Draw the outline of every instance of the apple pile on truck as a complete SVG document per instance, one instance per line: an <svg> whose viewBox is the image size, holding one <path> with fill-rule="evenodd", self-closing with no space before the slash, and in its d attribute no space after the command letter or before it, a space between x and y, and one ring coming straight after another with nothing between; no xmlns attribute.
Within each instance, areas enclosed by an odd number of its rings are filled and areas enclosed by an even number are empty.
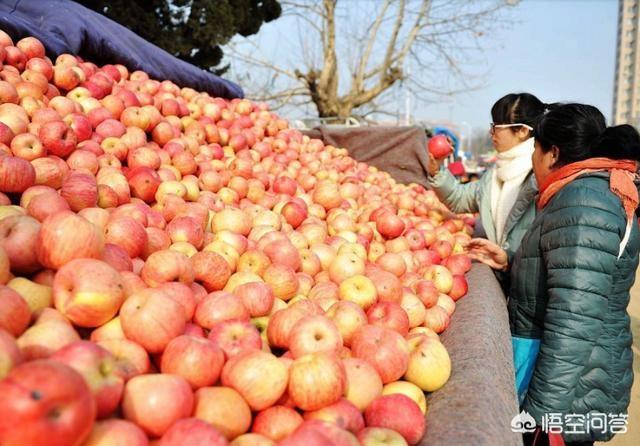
<svg viewBox="0 0 640 446"><path fill-rule="evenodd" d="M472 264L462 248L471 231L472 219L450 214L432 193L417 185L399 185L386 173L350 158L346 151L304 136L262 104L214 97L114 65L99 66L65 54L50 62L41 41L28 37L16 42L0 31L0 442L1 446L193 445L338 445L417 444L425 432L426 392L434 392L446 383L451 369L448 353L437 337L448 325L458 299L467 293L465 274Z"/></svg>

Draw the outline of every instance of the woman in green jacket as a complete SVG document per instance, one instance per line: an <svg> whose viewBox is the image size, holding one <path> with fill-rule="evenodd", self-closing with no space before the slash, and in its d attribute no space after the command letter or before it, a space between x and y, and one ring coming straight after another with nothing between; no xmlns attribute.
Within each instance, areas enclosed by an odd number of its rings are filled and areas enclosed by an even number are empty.
<svg viewBox="0 0 640 446"><path fill-rule="evenodd" d="M633 379L630 320L626 310L638 265L640 239L635 212L638 206L638 190L635 183L637 163L640 158L640 137L633 127L626 125L606 128L604 116L594 107L578 104L567 104L558 107L543 116L535 128L535 151L533 157L533 169L540 188L537 204L539 212L524 238L511 266L511 286L508 306L513 342L516 383L522 410L532 417L538 427L536 432L525 437L525 444L534 444L532 437L561 436L568 445L592 445L594 441L606 441L626 429L627 410ZM502 253L502 266L506 265L506 253Z"/></svg>
<svg viewBox="0 0 640 446"><path fill-rule="evenodd" d="M493 145L498 153L496 166L485 172L479 181L461 185L447 169L442 169L440 164L430 155L428 183L443 203L452 211L458 213L479 212L482 225L489 243L480 239L474 239L472 257L496 268L497 266L493 259L496 244L503 249L511 256L517 249L524 234L535 217L534 199L537 192L537 186L532 172L531 157L534 149L532 131L536 118L544 112L546 105L533 95L526 93L505 95L492 106L491 113L493 121L490 126Z"/></svg>

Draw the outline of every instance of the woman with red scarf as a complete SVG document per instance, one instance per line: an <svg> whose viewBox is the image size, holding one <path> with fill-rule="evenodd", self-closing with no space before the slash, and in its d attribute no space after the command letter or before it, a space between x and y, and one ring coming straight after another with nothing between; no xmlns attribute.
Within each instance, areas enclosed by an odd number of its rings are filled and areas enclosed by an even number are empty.
<svg viewBox="0 0 640 446"><path fill-rule="evenodd" d="M629 125L606 127L604 116L594 107L580 104L564 104L545 114L535 126L535 150L532 157L534 171L540 191L537 201L538 213L511 264L511 283L508 306L512 336L517 389L522 410L535 421L534 431L525 435L525 445L593 445L593 441L606 441L626 429L628 407L633 379L630 320L626 310L638 263L640 239L635 213L639 202L636 180L637 162L640 158L640 135ZM500 267L506 269L506 255L497 247L469 246L472 251L490 258Z"/></svg>

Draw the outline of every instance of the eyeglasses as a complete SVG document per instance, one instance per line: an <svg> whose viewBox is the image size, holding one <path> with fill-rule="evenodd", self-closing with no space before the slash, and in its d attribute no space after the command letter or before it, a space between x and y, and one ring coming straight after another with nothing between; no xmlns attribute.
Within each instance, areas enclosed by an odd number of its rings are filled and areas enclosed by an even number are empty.
<svg viewBox="0 0 640 446"><path fill-rule="evenodd" d="M535 130L530 126L526 124L521 123L507 124L500 124L490 123L490 128L489 132L492 136L494 134L496 129L502 128L523 127L531 131Z"/></svg>

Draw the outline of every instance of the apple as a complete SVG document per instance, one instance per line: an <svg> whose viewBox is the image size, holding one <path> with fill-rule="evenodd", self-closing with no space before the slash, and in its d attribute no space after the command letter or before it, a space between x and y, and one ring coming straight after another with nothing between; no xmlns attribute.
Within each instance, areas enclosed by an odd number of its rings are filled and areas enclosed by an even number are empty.
<svg viewBox="0 0 640 446"><path fill-rule="evenodd" d="M227 446L228 442L222 433L209 424L202 420L195 418L185 418L175 422L165 433L159 442L159 446L207 445L208 446Z"/></svg>
<svg viewBox="0 0 640 446"><path fill-rule="evenodd" d="M426 310L425 306L419 298L409 290L405 290L400 304L401 308L406 312L409 320L409 328L417 327L423 324L426 316Z"/></svg>
<svg viewBox="0 0 640 446"><path fill-rule="evenodd" d="M89 436L81 446L149 446L149 441L143 430L135 424L129 421L115 418L96 421Z"/></svg>
<svg viewBox="0 0 640 446"><path fill-rule="evenodd" d="M43 222L49 216L62 211L69 211L70 209L68 202L54 191L51 191L36 195L31 199L26 207L28 214L36 219L40 222Z"/></svg>
<svg viewBox="0 0 640 446"><path fill-rule="evenodd" d="M453 284L451 289L449 295L455 302L467 294L468 288L468 284L466 279L464 275L453 275Z"/></svg>
<svg viewBox="0 0 640 446"><path fill-rule="evenodd" d="M424 274L424 278L428 280L432 280L435 286L440 293L447 294L450 292L453 286L453 276L449 270L445 267L441 265L432 265L427 268Z"/></svg>
<svg viewBox="0 0 640 446"><path fill-rule="evenodd" d="M429 280L420 280L415 283L416 294L421 301L427 309L432 307L436 305L439 299L440 292L436 287L433 281Z"/></svg>
<svg viewBox="0 0 640 446"><path fill-rule="evenodd" d="M378 216L376 220L376 229L384 238L389 239L393 239L400 236L405 230L406 225L398 216L391 212L384 212Z"/></svg>
<svg viewBox="0 0 640 446"><path fill-rule="evenodd" d="M157 287L157 288L163 291L170 298L181 305L184 313L185 322L190 322L193 317L197 303L192 290L189 285L179 282L166 282Z"/></svg>
<svg viewBox="0 0 640 446"><path fill-rule="evenodd" d="M7 332L16 337L20 336L27 328L31 319L31 312L27 302L23 299L21 295L12 289L4 285L0 285L0 329L6 330Z"/></svg>
<svg viewBox="0 0 640 446"><path fill-rule="evenodd" d="M191 259L194 271L194 277L195 281L203 285L208 292L222 290L225 286L231 275L232 271L229 265L222 256L214 252L208 251L201 251L193 256Z"/></svg>
<svg viewBox="0 0 640 446"><path fill-rule="evenodd" d="M322 315L312 315L310 316L305 316L301 319L293 326L289 335L289 350L294 359L299 358L310 353L325 352L333 354L337 354L342 348L342 337L335 323L330 319Z"/></svg>
<svg viewBox="0 0 640 446"><path fill-rule="evenodd" d="M452 153L453 149L451 144L448 138L444 134L440 134L434 136L429 139L428 146L428 150L434 158L439 159L444 159Z"/></svg>
<svg viewBox="0 0 640 446"><path fill-rule="evenodd" d="M234 388L247 402L252 410L257 411L263 410L275 404L287 389L288 374L286 366L272 354L257 350L249 350L236 357L236 360L227 362L222 372L222 384ZM255 373L258 369L261 373Z"/></svg>
<svg viewBox="0 0 640 446"><path fill-rule="evenodd" d="M171 340L184 332L185 324L183 309L181 305L172 299L163 291L158 289L148 288L129 296L122 306L119 312L123 331L128 339L138 343L150 353L157 353L162 352Z"/></svg>
<svg viewBox="0 0 640 446"><path fill-rule="evenodd" d="M194 266L194 262L184 254L173 250L164 249L152 253L148 256L140 273L141 278L150 286L157 286L163 283L175 281L187 283L193 282L195 275Z"/></svg>
<svg viewBox="0 0 640 446"><path fill-rule="evenodd" d="M358 305L365 311L377 301L377 290L373 281L369 278L363 275L356 275L344 280L340 285L339 290L339 296L341 300L352 302Z"/></svg>
<svg viewBox="0 0 640 446"><path fill-rule="evenodd" d="M82 375L88 385L96 401L97 417L102 418L106 417L116 410L120 402L124 388L124 379L118 372L116 365L116 359L105 349L89 341L78 341L61 348L49 358L69 366Z"/></svg>
<svg viewBox="0 0 640 446"><path fill-rule="evenodd" d="M7 446L28 445L45 445L60 446L81 444L89 436L95 420L96 412L96 405L90 390L81 375L68 366L55 361L45 360L38 360L18 365L0 382L0 443Z"/></svg>
<svg viewBox="0 0 640 446"><path fill-rule="evenodd" d="M379 374L373 366L363 359L355 358L347 358L343 360L347 379L347 390L345 398L354 404L360 411L364 411L369 404L378 396L382 393L383 384Z"/></svg>
<svg viewBox="0 0 640 446"><path fill-rule="evenodd" d="M337 402L314 411L304 412L304 420L319 420L333 423L342 429L347 430L355 434L364 428L364 420L360 410L351 402L348 399L342 398Z"/></svg>
<svg viewBox="0 0 640 446"><path fill-rule="evenodd" d="M271 287L275 297L287 301L294 297L298 290L298 280L294 270L289 266L278 264L272 264L266 268L263 274L264 281Z"/></svg>
<svg viewBox="0 0 640 446"><path fill-rule="evenodd" d="M351 346L353 336L359 328L367 324L367 316L361 307L356 303L346 300L342 300L332 305L325 315L334 322L342 338L344 345L348 347Z"/></svg>
<svg viewBox="0 0 640 446"><path fill-rule="evenodd" d="M375 269L366 274L368 278L372 281L376 288L377 295L379 301L395 302L396 303L400 302L402 295L402 285L399 279L393 274L383 270Z"/></svg>
<svg viewBox="0 0 640 446"><path fill-rule="evenodd" d="M334 258L329 267L329 274L332 281L339 284L351 277L364 274L365 272L365 265L363 259L354 254L339 254Z"/></svg>
<svg viewBox="0 0 640 446"><path fill-rule="evenodd" d="M11 193L22 192L36 183L36 172L34 168L28 160L14 156L0 156L0 192Z"/></svg>
<svg viewBox="0 0 640 446"><path fill-rule="evenodd" d="M66 122L60 121L51 121L43 124L38 132L38 136L44 147L47 151L50 154L64 158L68 157L75 149L78 141L74 130L67 126Z"/></svg>
<svg viewBox="0 0 640 446"><path fill-rule="evenodd" d="M443 265L449 269L453 275L463 275L471 269L472 265L471 259L467 255L463 254L454 254L447 257L444 261Z"/></svg>
<svg viewBox="0 0 640 446"><path fill-rule="evenodd" d="M100 258L104 244L103 237L95 226L84 218L69 211L63 211L50 216L43 221L38 237L35 251L40 264L51 269L58 269L73 259L82 258Z"/></svg>
<svg viewBox="0 0 640 446"><path fill-rule="evenodd" d="M404 337L408 334L410 323L409 317L401 305L395 302L379 301L368 309L367 314L368 321L371 325L384 327L397 332Z"/></svg>
<svg viewBox="0 0 640 446"><path fill-rule="evenodd" d="M322 309L314 302L306 300L301 300L290 307L275 311L270 317L267 329L267 336L269 343L272 347L289 348L290 335L293 328L301 319L308 315L319 314L323 313Z"/></svg>
<svg viewBox="0 0 640 446"><path fill-rule="evenodd" d="M449 355L445 347L439 340L429 337L424 337L414 344L410 355L408 368L405 377L406 380L416 385L424 391L432 392L441 388L449 379L451 372L451 363Z"/></svg>
<svg viewBox="0 0 640 446"><path fill-rule="evenodd" d="M289 371L289 377L288 392L295 406L306 411L313 411L337 402L344 394L347 384L345 368L340 359L335 355L324 352L317 352L308 354L294 360Z"/></svg>
<svg viewBox="0 0 640 446"><path fill-rule="evenodd" d="M0 381L9 373L9 371L23 361L22 354L13 335L5 330L0 328Z"/></svg>
<svg viewBox="0 0 640 446"><path fill-rule="evenodd" d="M303 422L303 418L298 412L291 408L284 406L276 405L259 412L255 417L252 426L252 432L263 436L274 441L279 441L291 435Z"/></svg>
<svg viewBox="0 0 640 446"><path fill-rule="evenodd" d="M377 371L384 384L398 380L407 370L409 359L409 348L405 340L395 331L382 327L371 325L366 325L357 330L352 340L351 349L354 357L363 359L371 364Z"/></svg>
<svg viewBox="0 0 640 446"><path fill-rule="evenodd" d="M24 133L14 137L11 141L11 150L14 155L25 160L30 161L45 156L46 154L44 147L36 135L29 133Z"/></svg>
<svg viewBox="0 0 640 446"><path fill-rule="evenodd" d="M194 316L194 321L203 328L212 329L217 323L229 320L249 321L250 317L249 312L239 299L229 292L219 291L208 294L201 302L197 304Z"/></svg>
<svg viewBox="0 0 640 446"><path fill-rule="evenodd" d="M36 323L28 328L17 340L18 345L26 360L45 358L49 356L61 348L76 341L80 340L80 336L67 320L59 313L55 310L46 308L40 315ZM47 310L51 312L44 312Z"/></svg>
<svg viewBox="0 0 640 446"><path fill-rule="evenodd" d="M449 325L450 321L450 317L448 313L449 309L439 305L426 309L425 314L425 319L424 326L430 328L438 334L442 333Z"/></svg>
<svg viewBox="0 0 640 446"><path fill-rule="evenodd" d="M222 349L226 358L236 356L248 350L260 350L262 346L262 340L259 332L256 327L249 322L233 320L217 322L211 329L208 338Z"/></svg>
<svg viewBox="0 0 640 446"><path fill-rule="evenodd" d="M447 313L450 318L455 310L456 304L454 300L449 296L445 294L440 294L437 301L437 305L443 308Z"/></svg>
<svg viewBox="0 0 640 446"><path fill-rule="evenodd" d="M402 394L390 394L377 397L367 408L364 414L367 426L370 427L379 427L391 429L402 435L409 445L415 445L419 443L423 436L426 429L425 418L418 405L410 398Z"/></svg>
<svg viewBox="0 0 640 446"><path fill-rule="evenodd" d="M123 248L130 258L140 257L147 243L148 239L147 233L144 226L138 221L131 217L122 216L114 217L112 216L110 220L104 228L104 238L106 243L114 244Z"/></svg>
<svg viewBox="0 0 640 446"><path fill-rule="evenodd" d="M195 390L202 387L213 385L218 379L220 375L224 361L224 355L222 349L215 343L203 338L186 335L182 335L171 340L163 352L160 369L162 373L177 375L185 379L191 386Z"/></svg>
<svg viewBox="0 0 640 446"><path fill-rule="evenodd" d="M119 372L124 378L127 381L135 376L141 375L150 371L150 363L148 355L143 347L136 343L123 338L124 339L104 339L95 342L111 353L117 360L116 364Z"/></svg>
<svg viewBox="0 0 640 446"><path fill-rule="evenodd" d="M285 446L289 446L303 444L311 446L322 445L349 446L360 446L356 437L350 432L343 429L332 423L319 420L306 420L294 433L294 434L281 442L280 445Z"/></svg>
<svg viewBox="0 0 640 446"><path fill-rule="evenodd" d="M122 407L124 418L135 423L151 436L158 437L162 436L177 420L188 417L192 414L194 406L194 395L187 381L179 376L167 374L147 374L133 377L125 385Z"/></svg>
<svg viewBox="0 0 640 446"><path fill-rule="evenodd" d="M239 436L245 433L249 430L252 420L251 410L247 403L237 391L229 387L220 386L216 387L204 387L195 391L195 407L193 412L193 416L206 422L222 433L226 439L230 441Z"/></svg>
<svg viewBox="0 0 640 446"><path fill-rule="evenodd" d="M238 286L234 289L233 293L244 305L251 317L258 317L268 315L274 304L275 297L271 288L266 284L262 282L250 282Z"/></svg>
<svg viewBox="0 0 640 446"><path fill-rule="evenodd" d="M53 286L53 298L55 307L66 317L76 325L84 327L97 327L111 320L117 313L125 299L123 282L118 272L107 263L96 259L74 259L60 268L55 276Z"/></svg>
<svg viewBox="0 0 640 446"><path fill-rule="evenodd" d="M358 433L357 437L362 446L381 446L385 445L392 446L407 446L408 444L402 435L391 429L379 427L367 427Z"/></svg>
<svg viewBox="0 0 640 446"><path fill-rule="evenodd" d="M275 442L269 438L263 435L254 433L247 433L249 434L244 434L237 437L230 443L230 446L276 446Z"/></svg>
<svg viewBox="0 0 640 446"><path fill-rule="evenodd" d="M422 413L426 414L427 410L427 406L425 394L423 390L414 384L406 381L395 381L397 382L392 382L385 385L382 391L382 395L397 394L402 394L412 399L419 407Z"/></svg>

